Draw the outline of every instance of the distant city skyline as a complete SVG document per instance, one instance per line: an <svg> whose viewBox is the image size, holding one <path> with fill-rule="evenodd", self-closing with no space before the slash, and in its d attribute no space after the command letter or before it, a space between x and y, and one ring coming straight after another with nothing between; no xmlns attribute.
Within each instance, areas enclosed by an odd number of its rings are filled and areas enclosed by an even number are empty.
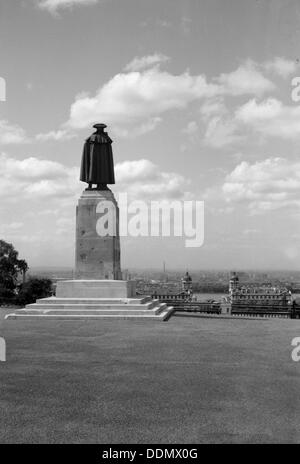
<svg viewBox="0 0 300 464"><path fill-rule="evenodd" d="M293 79L300 75L299 30L300 6L298 1L250 2L246 0L123 0L14 0L2 2L0 8L0 76L6 83L6 99L0 98L0 238L12 243L31 267L74 266L75 208L78 197L85 185L78 180L82 147L95 122L105 122L112 138L117 182L111 189L116 193L127 192L132 199L155 200L196 200L205 202L205 234L203 247L186 249L185 238L121 237L121 268L162 268L164 260L168 269L297 270L300 257L300 162L299 155L300 129L300 105L292 97Z"/></svg>

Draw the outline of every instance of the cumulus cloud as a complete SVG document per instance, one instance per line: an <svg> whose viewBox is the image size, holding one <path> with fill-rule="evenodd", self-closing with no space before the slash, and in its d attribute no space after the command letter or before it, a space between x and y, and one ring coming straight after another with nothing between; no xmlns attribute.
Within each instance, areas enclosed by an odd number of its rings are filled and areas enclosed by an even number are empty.
<svg viewBox="0 0 300 464"><path fill-rule="evenodd" d="M225 105L224 98L222 97L206 100L201 106L200 111L201 119L205 126L204 135L202 140L203 144L210 147L219 149L236 143L242 140L243 136L239 132L239 125L229 113L229 111Z"/></svg>
<svg viewBox="0 0 300 464"><path fill-rule="evenodd" d="M202 118L206 125L206 129L203 142L207 145L218 148L238 142L242 140L253 131L267 137L281 138L285 140L298 140L300 137L300 107L284 105L282 102L275 98L270 98L260 101L253 98L237 108L231 116L225 109L220 117L208 112L208 116L203 116ZM247 133L244 129L250 129Z"/></svg>
<svg viewBox="0 0 300 464"><path fill-rule="evenodd" d="M300 110L296 107L285 106L275 98L270 98L260 101L257 98L276 89L275 84L264 76L262 72L271 72L286 78L298 68L296 63L281 57L277 57L270 61L258 64L249 59L236 70L230 73L222 74L212 81L218 84L217 93L221 96L205 100L200 109L201 118L206 127L203 141L206 145L216 148L220 148L234 144L243 140L249 133L244 130L249 128L266 136L280 137L288 139L299 137L300 128L299 121ZM225 105L224 96L242 96L242 95L252 94L256 97L245 103L232 112Z"/></svg>
<svg viewBox="0 0 300 464"><path fill-rule="evenodd" d="M80 182L78 169L67 166L57 162L32 157L20 160L1 154L0 159L1 182L0 187L0 197L6 199L0 203L0 234L5 240L13 242L24 258L29 253L40 261L47 250L54 248L58 254L62 253L70 262L74 258L75 206L82 191L87 185ZM118 200L118 193L128 193L128 202L135 200L179 200L185 197L188 180L176 173L164 171L147 159L142 159L133 161L125 161L115 166L117 184L112 188Z"/></svg>
<svg viewBox="0 0 300 464"><path fill-rule="evenodd" d="M188 72L178 75L174 75L156 68L140 72L132 72L125 74L118 74L100 88L94 97L88 96L80 97L72 104L68 126L77 129L88 127L95 121L103 120L117 127L125 124L134 126L157 117L168 110L185 108L191 102L213 94L215 86L207 84L205 77L201 75L193 76Z"/></svg>
<svg viewBox="0 0 300 464"><path fill-rule="evenodd" d="M58 141L64 141L72 139L76 137L77 135L73 132L72 132L65 130L59 130L55 131L50 131L46 133L40 133L35 136L36 141L51 141L49 140Z"/></svg>
<svg viewBox="0 0 300 464"><path fill-rule="evenodd" d="M248 202L250 210L254 214L289 206L300 206L299 193L300 195L300 162L296 161L292 162L280 157L273 157L252 164L246 161L241 162L227 177L222 187L222 192L227 202Z"/></svg>
<svg viewBox="0 0 300 464"><path fill-rule="evenodd" d="M77 96L70 109L70 118L64 127L75 129L85 128L97 121L105 121L112 126L113 131L117 131L121 135L128 136L132 133L136 135L142 134L156 127L157 123L161 121L162 115L168 111L184 109L193 102L202 101L201 113L203 117L208 116L219 109L224 112L223 96L232 96L251 95L258 96L275 89L275 85L260 72L258 65L249 60L232 72L223 74L209 82L204 75L192 75L189 71L176 75L161 70L157 64L169 60L165 55L155 53L155 54L133 59L125 68L127 72L119 73L98 89L94 96L84 93ZM150 69L144 69L150 65Z"/></svg>
<svg viewBox="0 0 300 464"><path fill-rule="evenodd" d="M299 65L294 61L286 59L282 57L276 57L272 60L266 62L263 66L267 71L271 71L285 79L292 75L292 74L296 73L297 69L299 69Z"/></svg>
<svg viewBox="0 0 300 464"><path fill-rule="evenodd" d="M236 114L236 119L251 127L264 135L269 136L280 137L286 139L295 139L300 137L300 106L287 106L275 98L270 98L259 103L255 98L249 101L237 109Z"/></svg>
<svg viewBox="0 0 300 464"><path fill-rule="evenodd" d="M10 123L6 120L0 120L0 144L4 145L15 144L19 144L28 142L28 139L26 133L24 129L17 125L14 125Z"/></svg>
<svg viewBox="0 0 300 464"><path fill-rule="evenodd" d="M9 177L14 177L18 179L42 179L59 178L65 176L65 168L62 164L48 160L41 160L34 157L30 157L22 160L19 160L12 158L5 154L0 155L0 164L2 173Z"/></svg>
<svg viewBox="0 0 300 464"><path fill-rule="evenodd" d="M41 0L38 2L38 6L42 9L44 9L50 12L55 14L59 9L62 9L71 8L75 6L83 6L92 5L98 3L98 0Z"/></svg>
<svg viewBox="0 0 300 464"><path fill-rule="evenodd" d="M2 177L0 187L0 196L13 201L40 200L44 202L45 198L54 200L59 196L63 198L76 198L83 189L85 185L79 181L79 169L75 167L70 167L58 162L30 157L19 160L2 153L0 157L0 171ZM179 174L171 172L162 171L159 166L146 159L142 159L134 161L126 161L116 164L115 168L116 180L116 191L129 193L131 197L138 198L142 197L151 199L152 197L173 198L181 198L185 195L185 191L189 181ZM20 199L20 192L23 193Z"/></svg>
<svg viewBox="0 0 300 464"><path fill-rule="evenodd" d="M138 71L149 68L162 63L170 61L170 57L160 53L154 53L154 54L141 57L135 57L131 62L126 65L124 69L126 72L137 71Z"/></svg>
<svg viewBox="0 0 300 464"><path fill-rule="evenodd" d="M228 118L226 119L222 117L216 116L209 120L204 136L203 143L208 146L215 148L221 148L225 146L231 145L242 140L243 136L238 133L238 126L235 121Z"/></svg>
<svg viewBox="0 0 300 464"><path fill-rule="evenodd" d="M21 222L1 223L0 228L0 232L3 236L5 233L9 233L13 234L14 231L18 231L20 229L25 225L23 224L25 223Z"/></svg>
<svg viewBox="0 0 300 464"><path fill-rule="evenodd" d="M123 126L115 126L114 128L114 132L117 136L129 138L134 138L138 136L140 136L146 133L153 131L162 120L162 118L160 117L152 117L145 122L140 124L136 126L127 127L127 128Z"/></svg>
<svg viewBox="0 0 300 464"><path fill-rule="evenodd" d="M115 169L116 173L116 184L119 192L127 192L130 197L136 199L144 198L145 199L182 199L190 195L187 189L190 181L183 176L177 173L162 171L159 166L146 159L142 159L135 161L127 161L117 164Z"/></svg>
<svg viewBox="0 0 300 464"><path fill-rule="evenodd" d="M77 190L76 181L78 177L78 168L67 167L57 162L46 160L42 160L35 157L31 157L21 160L10 157L5 154L0 154L0 171L2 177L0 187L0 196L15 201L19 201L21 193L23 199L36 199L48 197L55 197L59 195L66 196L74 195Z"/></svg>
<svg viewBox="0 0 300 464"><path fill-rule="evenodd" d="M69 140L77 136L75 132L65 129L61 129L54 131L50 131L46 133L40 133L32 137L28 137L24 129L18 125L9 123L7 120L0 120L0 144L5 145L22 144L31 142L36 141L46 142L51 140L56 141L62 141Z"/></svg>
<svg viewBox="0 0 300 464"><path fill-rule="evenodd" d="M223 97L219 97L207 100L202 104L200 108L200 112L201 116L204 121L209 119L214 116L220 116L226 114L228 111L225 105Z"/></svg>
<svg viewBox="0 0 300 464"><path fill-rule="evenodd" d="M144 181L150 177L153 181L158 174L157 166L150 161L146 159L140 159L142 160L129 161L125 161L116 165L116 175L117 183L124 183L122 184L130 183L133 181Z"/></svg>
<svg viewBox="0 0 300 464"><path fill-rule="evenodd" d="M219 86L219 93L223 95L239 96L242 95L255 95L260 96L267 92L273 91L276 88L273 82L268 79L261 73L257 64L251 60L247 60L244 64L240 65L235 71L227 73L222 73L215 81Z"/></svg>
<svg viewBox="0 0 300 464"><path fill-rule="evenodd" d="M202 140L203 144L210 147L219 149L240 142L245 137L241 134L239 124L231 114L225 105L223 97L218 97L220 98L209 99L202 104L200 108L200 115L205 128L204 135Z"/></svg>

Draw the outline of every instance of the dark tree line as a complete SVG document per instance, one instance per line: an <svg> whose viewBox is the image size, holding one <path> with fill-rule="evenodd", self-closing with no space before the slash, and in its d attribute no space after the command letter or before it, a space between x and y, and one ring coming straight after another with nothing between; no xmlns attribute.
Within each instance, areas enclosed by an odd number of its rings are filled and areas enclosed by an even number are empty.
<svg viewBox="0 0 300 464"><path fill-rule="evenodd" d="M2 240L0 240L0 301L11 302L16 304L25 305L36 301L36 299L46 297L52 295L52 283L51 279L32 277L26 281L26 273L28 269L28 265L26 261L18 258L18 254L13 245ZM22 275L22 283L19 282L19 276Z"/></svg>
<svg viewBox="0 0 300 464"><path fill-rule="evenodd" d="M5 297L9 297L15 295L15 290L17 286L19 273L22 273L23 277L23 283L25 280L25 276L28 269L28 266L25 260L18 258L18 253L13 246L14 245L8 243L3 240L0 240L0 296Z"/></svg>

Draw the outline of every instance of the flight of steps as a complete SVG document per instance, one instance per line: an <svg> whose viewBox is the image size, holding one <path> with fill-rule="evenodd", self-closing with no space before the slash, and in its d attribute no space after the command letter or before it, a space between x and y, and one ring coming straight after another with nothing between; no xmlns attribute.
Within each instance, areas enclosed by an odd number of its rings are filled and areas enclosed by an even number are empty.
<svg viewBox="0 0 300 464"><path fill-rule="evenodd" d="M146 319L162 321L166 320L173 311L173 307L168 307L166 303L160 303L159 300L154 300L150 297L138 298L65 298L49 297L51 298L39 299L36 303L27 305L26 307L6 316L6 319L33 319L42 318L66 320L77 319Z"/></svg>

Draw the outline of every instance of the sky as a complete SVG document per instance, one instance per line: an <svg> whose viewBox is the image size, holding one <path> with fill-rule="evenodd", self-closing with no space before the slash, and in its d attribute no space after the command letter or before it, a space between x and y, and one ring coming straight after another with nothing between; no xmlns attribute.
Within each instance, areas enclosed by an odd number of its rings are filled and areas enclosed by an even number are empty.
<svg viewBox="0 0 300 464"><path fill-rule="evenodd" d="M0 0L0 238L12 243L30 266L74 266L75 210L78 199L85 186L78 178L83 142L93 132L92 125L96 122L106 123L113 142L116 182L111 188L115 194L126 192L131 200L204 201L204 241L201 247L186 248L184 237L122 237L122 268L162 268L164 260L168 269L299 269L300 255L300 106L297 90L297 78L300 74L300 3L295 0L49 0Z"/></svg>

